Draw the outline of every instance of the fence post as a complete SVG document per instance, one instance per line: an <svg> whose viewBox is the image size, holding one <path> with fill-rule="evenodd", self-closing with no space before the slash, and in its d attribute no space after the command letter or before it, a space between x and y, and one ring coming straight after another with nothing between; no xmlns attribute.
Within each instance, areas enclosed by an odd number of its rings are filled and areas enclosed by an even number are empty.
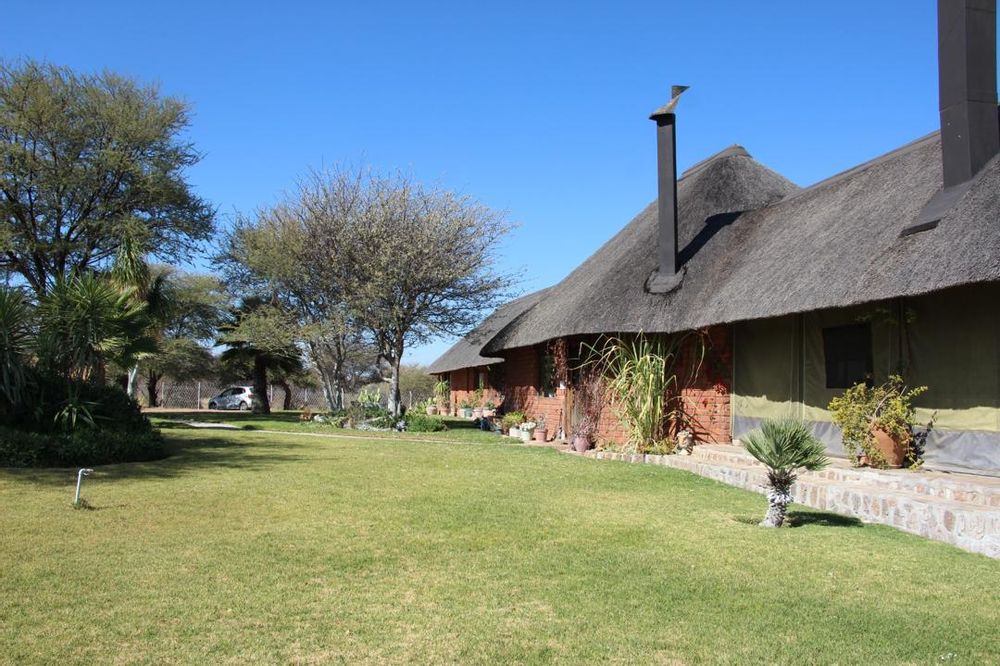
<svg viewBox="0 0 1000 666"><path fill-rule="evenodd" d="M269 384L268 387L268 402L269 404L273 404L273 384Z"/></svg>
<svg viewBox="0 0 1000 666"><path fill-rule="evenodd" d="M196 407L195 405L196 410L201 410L201 381L197 382L196 395Z"/></svg>

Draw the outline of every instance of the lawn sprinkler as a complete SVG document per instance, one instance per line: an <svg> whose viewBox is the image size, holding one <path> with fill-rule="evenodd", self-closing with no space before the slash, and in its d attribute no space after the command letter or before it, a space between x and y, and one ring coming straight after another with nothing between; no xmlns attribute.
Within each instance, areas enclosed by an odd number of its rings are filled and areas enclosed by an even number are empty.
<svg viewBox="0 0 1000 666"><path fill-rule="evenodd" d="M87 468L81 468L78 472L75 495L73 506L79 507L81 502L80 495L81 486L83 477L90 475L93 471L93 469Z"/></svg>

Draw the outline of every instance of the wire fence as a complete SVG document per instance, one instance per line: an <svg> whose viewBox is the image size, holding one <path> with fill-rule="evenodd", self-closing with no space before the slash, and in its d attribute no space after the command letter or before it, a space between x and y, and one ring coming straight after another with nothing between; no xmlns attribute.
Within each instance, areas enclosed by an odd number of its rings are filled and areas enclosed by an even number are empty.
<svg viewBox="0 0 1000 666"><path fill-rule="evenodd" d="M157 406L161 408L176 409L208 409L208 402L233 385L211 382L181 382L175 383L168 380L160 380L157 392ZM307 407L314 411L326 411L328 407L322 390L317 388L290 386L291 391L287 401L284 389L280 385L268 384L268 400L272 409L283 409L287 405L289 409L300 410ZM403 391L402 399L408 408L425 397L413 391ZM148 391L142 390L137 397L142 406L149 406ZM344 395L344 404L347 405L357 398L357 393ZM385 391L381 394L385 403Z"/></svg>

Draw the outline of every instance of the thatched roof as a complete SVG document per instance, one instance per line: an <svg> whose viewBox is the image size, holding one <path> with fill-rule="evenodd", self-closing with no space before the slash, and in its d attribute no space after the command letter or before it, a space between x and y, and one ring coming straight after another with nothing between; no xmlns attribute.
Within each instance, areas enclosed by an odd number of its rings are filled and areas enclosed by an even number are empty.
<svg viewBox="0 0 1000 666"><path fill-rule="evenodd" d="M648 331L667 332L920 294L969 283L1000 280L1000 156L986 165L970 188L944 216L936 228L900 238L900 231L914 223L924 206L941 187L941 150L937 132L901 148L801 191L779 175L756 162L741 148L729 149L691 168L678 183L679 213L679 246L687 271L680 288L669 294L648 294L643 285L656 267L657 219L655 201L523 315L499 332L482 351L490 354L567 335Z"/></svg>
<svg viewBox="0 0 1000 666"><path fill-rule="evenodd" d="M504 358L491 358L480 355L483 346L502 329L538 302L547 290L543 289L526 295L499 307L477 327L467 335L459 340L440 357L432 363L427 372L433 374L444 373L463 368L482 366L503 362Z"/></svg>

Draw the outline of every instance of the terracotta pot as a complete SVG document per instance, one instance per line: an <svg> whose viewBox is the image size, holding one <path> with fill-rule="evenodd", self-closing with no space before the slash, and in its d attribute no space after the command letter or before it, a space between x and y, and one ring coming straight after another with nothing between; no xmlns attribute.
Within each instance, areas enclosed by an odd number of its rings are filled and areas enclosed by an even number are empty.
<svg viewBox="0 0 1000 666"><path fill-rule="evenodd" d="M897 468L904 465L907 448L907 443L905 440L901 441L897 438L881 429L875 428L872 432L874 439L875 448L880 452L885 459L889 467Z"/></svg>
<svg viewBox="0 0 1000 666"><path fill-rule="evenodd" d="M426 407L426 414L430 416L436 415L438 413L438 409L435 405L430 405Z"/></svg>
<svg viewBox="0 0 1000 666"><path fill-rule="evenodd" d="M536 428L533 435L535 441L543 443L547 441L547 429L541 428Z"/></svg>
<svg viewBox="0 0 1000 666"><path fill-rule="evenodd" d="M584 453L591 448L591 443L589 438L577 435L573 439L573 446L574 450L580 453Z"/></svg>

